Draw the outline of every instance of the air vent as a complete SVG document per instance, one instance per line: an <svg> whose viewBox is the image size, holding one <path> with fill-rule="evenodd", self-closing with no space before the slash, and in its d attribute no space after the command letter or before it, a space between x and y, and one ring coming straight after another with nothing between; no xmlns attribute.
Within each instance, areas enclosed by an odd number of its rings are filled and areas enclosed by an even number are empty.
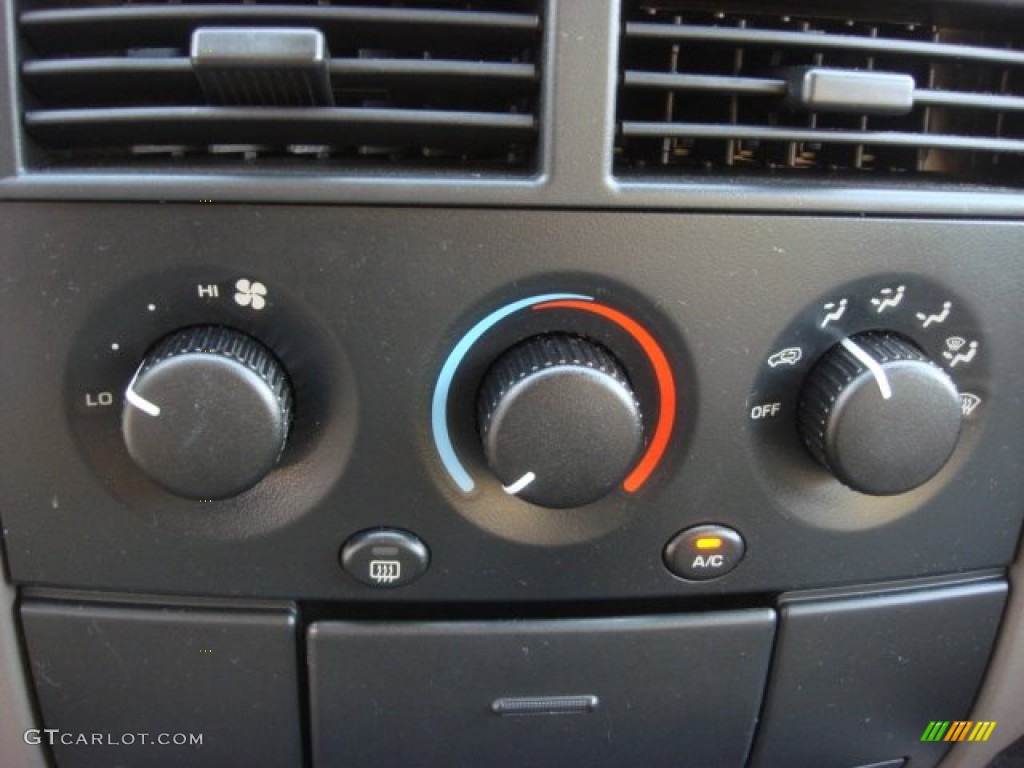
<svg viewBox="0 0 1024 768"><path fill-rule="evenodd" d="M877 15L866 14L867 3L857 4L858 16L830 9L830 16L761 2L747 11L706 5L626 1L622 38L615 169L621 175L733 174L846 176L925 179L1021 186L1024 181L1024 40L1020 19L1003 10L1003 19L989 22L980 6L960 18L947 9L942 19L900 16L881 3Z"/></svg>
<svg viewBox="0 0 1024 768"><path fill-rule="evenodd" d="M30 140L28 162L34 168L99 167L231 168L256 166L280 169L453 170L535 171L540 91L541 0L365 2L351 1L140 2L24 0L19 8L24 129Z"/></svg>

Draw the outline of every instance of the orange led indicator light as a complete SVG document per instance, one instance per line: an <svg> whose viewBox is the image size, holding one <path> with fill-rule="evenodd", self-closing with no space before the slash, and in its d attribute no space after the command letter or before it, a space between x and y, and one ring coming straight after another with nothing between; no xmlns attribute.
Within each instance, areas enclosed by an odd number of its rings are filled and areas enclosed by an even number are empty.
<svg viewBox="0 0 1024 768"><path fill-rule="evenodd" d="M698 550L712 550L721 548L722 544L722 539L718 537L701 537L696 540L695 545Z"/></svg>

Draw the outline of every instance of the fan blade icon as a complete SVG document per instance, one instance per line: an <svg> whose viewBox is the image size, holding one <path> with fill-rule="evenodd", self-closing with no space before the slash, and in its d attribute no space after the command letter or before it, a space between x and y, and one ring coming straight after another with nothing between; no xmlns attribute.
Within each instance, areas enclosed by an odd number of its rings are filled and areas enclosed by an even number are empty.
<svg viewBox="0 0 1024 768"><path fill-rule="evenodd" d="M237 292L234 296L235 302L241 306L250 306L254 310L262 310L266 305L266 298L268 291L266 287L263 283L243 278L236 282L235 287Z"/></svg>

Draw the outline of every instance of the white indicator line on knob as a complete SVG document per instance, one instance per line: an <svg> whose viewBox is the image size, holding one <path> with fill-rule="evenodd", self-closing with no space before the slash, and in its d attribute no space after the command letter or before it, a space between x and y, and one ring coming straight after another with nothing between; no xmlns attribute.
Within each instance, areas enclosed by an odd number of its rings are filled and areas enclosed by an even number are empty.
<svg viewBox="0 0 1024 768"><path fill-rule="evenodd" d="M892 397L892 391L890 383L884 370L870 355L850 339L846 338L841 342L842 346L862 363L866 366L875 379L877 383L883 399L887 400Z"/></svg>
<svg viewBox="0 0 1024 768"><path fill-rule="evenodd" d="M144 366L144 362L135 373L128 385L125 392L125 397L128 403L142 411L152 416L156 417L160 415L161 411L160 407L144 398L135 392L133 388L139 375Z"/></svg>
<svg viewBox="0 0 1024 768"><path fill-rule="evenodd" d="M504 491L510 495L515 495L523 490L534 481L536 480L536 474L530 470L522 476L518 481L506 486L502 486Z"/></svg>

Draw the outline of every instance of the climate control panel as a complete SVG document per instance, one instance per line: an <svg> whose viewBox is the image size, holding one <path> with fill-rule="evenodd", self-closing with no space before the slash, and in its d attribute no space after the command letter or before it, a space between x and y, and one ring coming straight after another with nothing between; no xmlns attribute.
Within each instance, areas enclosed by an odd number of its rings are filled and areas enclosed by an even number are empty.
<svg viewBox="0 0 1024 768"><path fill-rule="evenodd" d="M1012 394L1024 371L1012 314L1023 275L1016 224L733 218L727 230L709 216L534 212L526 232L513 211L352 210L216 208L178 208L105 205L87 209L33 204L0 224L5 242L20 254L0 292L2 311L25 333L4 335L6 430L38 436L21 450L4 447L5 539L13 577L24 584L135 591L320 600L473 601L615 600L758 593L946 574L1009 563L1021 523L1016 445L1024 420ZM967 243L1000 269L964 270ZM915 246L903 255L892 245L909 238Z"/></svg>

